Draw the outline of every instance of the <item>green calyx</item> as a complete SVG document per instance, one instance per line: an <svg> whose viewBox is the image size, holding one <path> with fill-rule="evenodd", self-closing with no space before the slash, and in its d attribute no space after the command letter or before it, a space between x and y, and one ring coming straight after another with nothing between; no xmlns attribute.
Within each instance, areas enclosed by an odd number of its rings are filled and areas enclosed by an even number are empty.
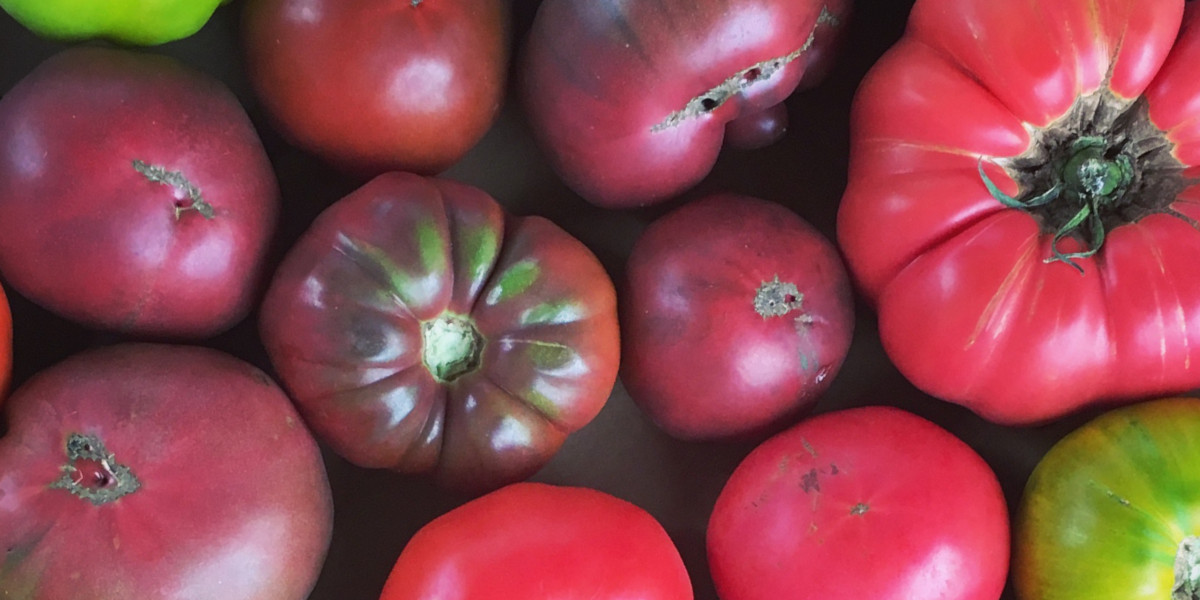
<svg viewBox="0 0 1200 600"><path fill-rule="evenodd" d="M431 375L440 382L449 383L477 368L480 364L484 342L483 338L469 319L460 315L444 314L436 318L422 323L422 332L423 344L422 357L424 364Z"/></svg>
<svg viewBox="0 0 1200 600"><path fill-rule="evenodd" d="M1062 261L1082 273L1084 269L1073 259L1090 257L1098 252L1105 242L1108 227L1103 217L1118 208L1124 203L1135 173L1133 160L1126 153L1110 148L1106 139L1099 137L1082 137L1074 141L1066 155L1051 170L1058 174L1053 185L1038 194L1022 198L1012 197L1002 192L986 173L981 160L978 167L981 178L992 196L1004 206L1028 211L1056 203L1058 209L1070 216L1055 230L1051 248L1052 255L1045 262ZM1064 253L1059 248L1059 243L1063 238L1080 234L1087 239L1087 248L1081 252Z"/></svg>

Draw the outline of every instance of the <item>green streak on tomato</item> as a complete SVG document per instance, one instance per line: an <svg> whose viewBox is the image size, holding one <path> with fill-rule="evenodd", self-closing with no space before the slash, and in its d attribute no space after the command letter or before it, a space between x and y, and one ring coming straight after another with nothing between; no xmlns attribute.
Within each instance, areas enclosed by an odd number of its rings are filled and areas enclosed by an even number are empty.
<svg viewBox="0 0 1200 600"><path fill-rule="evenodd" d="M527 355L532 363L540 370L547 371L558 369L569 363L575 356L575 352L565 345L556 343L535 341L528 344Z"/></svg>
<svg viewBox="0 0 1200 600"><path fill-rule="evenodd" d="M495 287L489 294L488 303L495 304L512 298L528 290L537 279L540 273L540 268L535 260L523 260L514 264L499 275Z"/></svg>
<svg viewBox="0 0 1200 600"><path fill-rule="evenodd" d="M386 285L384 292L388 292L406 306L412 306L416 301L413 295L415 284L411 275L394 262L386 250L362 240L356 240L344 235L339 238L339 250L360 268L369 273L382 284Z"/></svg>
<svg viewBox="0 0 1200 600"><path fill-rule="evenodd" d="M496 231L490 227L485 226L468 228L462 237L461 242L464 248L463 256L470 279L475 280L481 279L494 264L499 250L499 238Z"/></svg>
<svg viewBox="0 0 1200 600"><path fill-rule="evenodd" d="M526 311L521 318L521 325L550 324L561 324L576 321L581 318L581 307L575 302L568 301L556 302L551 301L539 304Z"/></svg>
<svg viewBox="0 0 1200 600"><path fill-rule="evenodd" d="M228 0L0 0L0 6L22 24L40 36L56 40L78 40L100 38L135 45L155 45L191 36L207 23L216 8Z"/></svg>
<svg viewBox="0 0 1200 600"><path fill-rule="evenodd" d="M416 226L416 237L420 259L423 267L428 272L435 272L445 268L447 258L445 254L446 242L442 234L442 228L432 219L427 218L421 220Z"/></svg>
<svg viewBox="0 0 1200 600"><path fill-rule="evenodd" d="M1150 402L1111 411L1065 437L1046 455L1030 477L1018 516L1014 566L1014 579L1019 598L1045 600L1116 598L1123 600L1170 600L1175 579L1175 560L1183 539L1200 533L1200 399L1171 399Z"/></svg>

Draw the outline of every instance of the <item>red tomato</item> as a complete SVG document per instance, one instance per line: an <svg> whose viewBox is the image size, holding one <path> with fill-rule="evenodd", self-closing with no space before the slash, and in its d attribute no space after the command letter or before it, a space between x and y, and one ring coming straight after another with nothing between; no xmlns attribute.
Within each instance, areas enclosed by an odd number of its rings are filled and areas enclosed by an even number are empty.
<svg viewBox="0 0 1200 600"><path fill-rule="evenodd" d="M436 518L418 531L404 548L383 589L381 600L628 600L692 600L690 579L678 551L660 524L646 511L628 502L595 490L533 483L517 483L480 497Z"/></svg>
<svg viewBox="0 0 1200 600"><path fill-rule="evenodd" d="M849 349L854 323L850 284L836 249L814 228L783 206L744 196L718 195L688 204L653 223L636 243L628 259L628 288L622 300L623 381L631 397L666 431L679 438L711 438L756 433L808 410L834 379Z"/></svg>
<svg viewBox="0 0 1200 600"><path fill-rule="evenodd" d="M789 96L811 67L823 72L834 30L849 10L849 0L770 0L667 0L656 2L609 0L545 0L536 15L522 61L522 92L533 130L558 173L580 195L599 206L626 207L663 201L695 185L710 171L717 158L727 124L736 129L736 144L743 147L763 145L779 135L787 114L775 107Z"/></svg>
<svg viewBox="0 0 1200 600"><path fill-rule="evenodd" d="M454 164L483 136L496 117L505 91L509 52L509 3L502 0L253 0L247 2L242 24L248 74L263 104L285 134L297 144L347 169L375 174L394 169L434 174Z"/></svg>
<svg viewBox="0 0 1200 600"><path fill-rule="evenodd" d="M332 521L331 494L319 449L286 396L262 371L231 357L209 349L150 345L124 345L84 353L40 373L15 392L6 407L9 430L0 447L0 597L28 600L155 600L182 599L303 600L312 589L329 545Z"/></svg>
<svg viewBox="0 0 1200 600"><path fill-rule="evenodd" d="M764 442L739 465L717 499L707 533L708 556L714 582L722 600L997 600L1005 586L1009 553L1009 533L1006 503L994 472L970 447L943 429L915 415L890 407L866 407L818 415Z"/></svg>
<svg viewBox="0 0 1200 600"><path fill-rule="evenodd" d="M393 173L382 175L327 209L289 252L268 291L260 316L262 340L284 383L315 431L340 454L360 466L433 473L447 486L483 491L528 477L550 459L569 434L586 424L601 410L615 383L619 354L615 291L603 267L584 245L547 220L538 217L510 218L485 192L456 182Z"/></svg>
<svg viewBox="0 0 1200 600"><path fill-rule="evenodd" d="M11 375L12 359L12 323L10 310L4 290L0 286L0 402L2 402L8 390Z"/></svg>
<svg viewBox="0 0 1200 600"><path fill-rule="evenodd" d="M235 97L221 82L165 57L111 49L81 47L65 51L47 60L0 99L0 270L13 289L51 311L93 327L154 336L207 337L227 329L247 315L255 299L268 243L274 230L279 192L272 167L251 122Z"/></svg>
<svg viewBox="0 0 1200 600"><path fill-rule="evenodd" d="M1026 424L1051 419L1093 402L1125 400L1200 387L1200 278L1195 276L1200 249L1200 187L1193 185L1200 161L1200 17L1195 3L1185 12L1183 0L1047 0L1015 3L986 0L917 0L905 37L880 60L861 85L853 107L850 181L839 213L838 236L855 277L878 307L880 334L889 356L913 383L930 394L967 406L990 421Z"/></svg>

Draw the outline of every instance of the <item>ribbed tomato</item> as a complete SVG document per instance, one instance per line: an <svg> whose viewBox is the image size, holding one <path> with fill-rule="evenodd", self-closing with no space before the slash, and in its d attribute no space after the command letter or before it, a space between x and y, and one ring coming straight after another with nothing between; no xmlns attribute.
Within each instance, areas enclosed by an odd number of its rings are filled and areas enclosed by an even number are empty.
<svg viewBox="0 0 1200 600"><path fill-rule="evenodd" d="M274 277L260 313L261 336L271 359L310 424L338 453L361 466L431 474L449 486L481 491L530 476L555 453L568 434L588 423L605 403L615 383L619 354L615 291L602 265L584 245L543 217L511 218L482 190L450 181L392 172L379 177L328 208L293 247Z"/></svg>
<svg viewBox="0 0 1200 600"><path fill-rule="evenodd" d="M877 306L882 344L899 369L918 387L935 396L966 405L987 419L1003 423L1029 423L1051 419L1097 401L1123 401L1200 387L1200 278L1195 277L1200 251L1200 107L1200 6L1177 0L1042 0L1035 2L996 2L992 0L917 0L904 38L877 63L857 92L853 113L849 183L839 214L838 236L855 277Z"/></svg>

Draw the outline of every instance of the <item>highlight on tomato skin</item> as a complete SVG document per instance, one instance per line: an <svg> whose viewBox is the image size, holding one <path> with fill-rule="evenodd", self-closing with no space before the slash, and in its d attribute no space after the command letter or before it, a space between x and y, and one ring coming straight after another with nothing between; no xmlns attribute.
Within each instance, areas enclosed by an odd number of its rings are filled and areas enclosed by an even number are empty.
<svg viewBox="0 0 1200 600"><path fill-rule="evenodd" d="M78 353L33 375L8 399L3 412L8 431L0 440L0 553L3 557L0 597L26 600L228 598L251 600L305 600L315 587L329 548L333 529L333 498L320 449L284 392L263 371L233 356L206 347L120 343Z"/></svg>
<svg viewBox="0 0 1200 600"><path fill-rule="evenodd" d="M548 0L540 4L517 67L519 93L533 133L556 172L571 189L590 202L606 208L627 208L663 202L693 187L711 171L730 129L735 147L758 148L777 140L786 128L787 112L781 105L799 85L810 86L828 70L837 37L847 23L850 0L666 0L662 2L625 2L618 0Z"/></svg>
<svg viewBox="0 0 1200 600"><path fill-rule="evenodd" d="M789 424L808 411L835 380L849 350L854 328L853 300L849 280L837 249L815 228L782 205L736 194L717 194L683 205L651 223L630 251L621 303L622 353L621 378L631 398L659 427L676 438L696 440L760 437Z"/></svg>
<svg viewBox="0 0 1200 600"><path fill-rule="evenodd" d="M292 143L314 153L340 169L365 180L393 169L433 176L451 167L478 143L495 122L505 98L511 47L510 1L497 0L244 0L241 27L244 61L250 83L276 128Z"/></svg>
<svg viewBox="0 0 1200 600"><path fill-rule="evenodd" d="M738 465L719 494L708 524L706 546L713 580L721 600L915 600L999 600L1004 589L1009 567L1010 536L1007 504L995 472L972 448L946 430L919 416L891 406L868 406L818 414L761 443Z"/></svg>
<svg viewBox="0 0 1200 600"><path fill-rule="evenodd" d="M280 194L274 169L251 119L226 83L166 55L82 44L62 50L42 62L0 98L0 271L10 289L57 315L90 328L134 337L179 340L209 339L234 327L255 307L266 266L266 254L278 221Z"/></svg>
<svg viewBox="0 0 1200 600"><path fill-rule="evenodd" d="M477 494L529 477L553 457L568 435L590 422L607 402L616 382L620 351L615 288L605 269L587 247L544 217L510 217L485 191L453 181L395 172L381 175L327 208L288 252L274 276L259 312L260 336L270 360L311 427L334 451L358 466L432 476L442 486Z"/></svg>
<svg viewBox="0 0 1200 600"><path fill-rule="evenodd" d="M1200 400L1189 396L1151 400L1107 411L1066 435L1045 454L1031 473L1015 516L1013 580L1017 599L1058 598L1064 600L1107 597L1137 600L1196 598L1200 593L1200 577L1195 568L1200 559L1200 496L1195 492L1200 473L1195 457L1200 450Z"/></svg>
<svg viewBox="0 0 1200 600"><path fill-rule="evenodd" d="M426 524L411 538L399 556L383 588L380 600L499 600L585 597L592 600L692 600L694 590L679 552L661 524L644 509L609 494L586 488L524 482L506 486L459 506Z"/></svg>
<svg viewBox="0 0 1200 600"><path fill-rule="evenodd" d="M1200 162L1200 82L1192 72L1200 57L1200 6L1180 0L1051 0L1018 4L971 0L916 0L905 36L880 58L861 83L852 106L850 171L838 218L838 240L857 284L877 309L882 346L903 375L924 393L965 406L991 422L1008 425L1045 423L1089 406L1185 392L1200 386L1200 280L1193 275L1200 250L1200 189L1192 175Z"/></svg>

